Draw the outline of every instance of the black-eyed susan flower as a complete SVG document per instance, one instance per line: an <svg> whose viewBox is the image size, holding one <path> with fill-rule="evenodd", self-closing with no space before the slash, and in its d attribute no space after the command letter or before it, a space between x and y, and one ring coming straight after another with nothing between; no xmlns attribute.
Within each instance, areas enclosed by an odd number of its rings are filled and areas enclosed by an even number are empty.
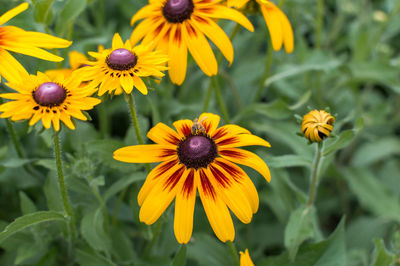
<svg viewBox="0 0 400 266"><path fill-rule="evenodd" d="M277 51L284 47L287 53L291 53L294 48L294 42L293 31L290 23L287 17L275 4L268 0L255 0L259 5L265 21L270 33L271 40L273 49ZM239 8L243 8L250 0L227 0L228 6Z"/></svg>
<svg viewBox="0 0 400 266"><path fill-rule="evenodd" d="M44 74L38 71L37 75L27 75L18 82L9 83L6 85L18 92L15 93L8 93L0 94L0 97L13 100L0 105L0 118L10 118L14 121L21 120L30 119L29 125L33 125L41 120L44 127L49 130L52 123L54 128L57 132L60 127L61 120L65 125L71 129L75 129L74 123L71 121L71 117L86 121L87 117L80 111L85 110L90 110L96 105L100 103L100 99L89 97L95 91L91 88L80 88L81 81L77 76L73 75L66 80L62 75L53 80Z"/></svg>
<svg viewBox="0 0 400 266"><path fill-rule="evenodd" d="M72 42L46 34L38 32L26 31L14 26L1 26L12 18L28 8L28 3L23 3L0 16L0 79L2 75L4 77L9 81L19 80L21 76L27 75L27 73L22 66L8 51L24 54L46 60L58 62L63 60L63 58L52 54L40 48L64 48L69 46Z"/></svg>
<svg viewBox="0 0 400 266"><path fill-rule="evenodd" d="M303 133L306 138L313 142L320 142L325 138L329 136L333 129L333 125L335 118L329 113L323 110L313 110L306 114L303 118L302 122L301 129Z"/></svg>
<svg viewBox="0 0 400 266"><path fill-rule="evenodd" d="M252 25L246 17L238 11L219 4L220 1L200 0L151 0L148 5L139 10L131 19L131 25L138 21L143 19L132 32L131 38L131 42L135 43L142 39L142 44L151 45L169 55L169 75L173 83L180 85L185 79L187 64L187 49L201 69L206 75L211 76L216 75L218 70L217 62L213 52L206 38L210 40L217 46L228 61L232 64L234 52L231 42L225 33L216 23L215 19L227 19L235 21L251 31L254 30Z"/></svg>
<svg viewBox="0 0 400 266"><path fill-rule="evenodd" d="M240 251L240 266L254 266L254 264L250 257L248 249L246 249L245 252Z"/></svg>
<svg viewBox="0 0 400 266"><path fill-rule="evenodd" d="M148 77L162 78L164 75L161 71L168 69L164 64L168 61L167 56L162 54L157 51L153 51L148 47L143 45L133 46L129 40L124 43L117 32L112 39L112 49L107 49L97 52L89 52L89 54L97 60L95 61L87 61L86 64L88 65L77 70L82 76L83 80L91 80L91 86L99 86L98 94L102 95L107 92L117 94L124 92L128 94L131 93L134 87L139 90L142 94L146 95L149 91L141 78Z"/></svg>
<svg viewBox="0 0 400 266"><path fill-rule="evenodd" d="M176 238L179 243L187 243L191 238L193 226L193 218L196 196L198 192L210 224L217 237L222 241L233 241L235 233L233 223L228 208L244 223L250 223L253 214L258 210L259 199L256 188L248 176L236 163L248 166L258 171L269 183L270 175L268 167L262 159L253 153L239 148L244 146L255 145L270 147L268 142L252 134L247 130L236 125L226 125L218 128L220 116L209 113L203 113L198 121L180 120L173 123L176 131L160 122L147 133L147 137L157 144L129 146L114 151L114 159L125 162L136 163L145 163L162 162L150 172L138 195L138 202L141 207L139 215L140 221L149 225L154 223L161 215L175 198L175 207L174 230Z"/></svg>

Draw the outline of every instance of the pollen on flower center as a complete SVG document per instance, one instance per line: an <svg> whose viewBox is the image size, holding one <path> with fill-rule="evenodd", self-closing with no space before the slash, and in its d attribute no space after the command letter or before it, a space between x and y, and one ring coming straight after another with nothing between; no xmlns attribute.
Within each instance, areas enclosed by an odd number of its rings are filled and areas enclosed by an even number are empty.
<svg viewBox="0 0 400 266"><path fill-rule="evenodd" d="M188 168L193 168L197 169L203 167L205 168L209 164L214 161L214 160L217 155L217 149L216 145L212 139L207 136L203 135L191 135L187 137L187 138L180 142L178 149L178 155L180 162L184 164Z"/></svg>
<svg viewBox="0 0 400 266"><path fill-rule="evenodd" d="M51 82L46 82L42 84L33 92L33 97L36 103L37 103L42 106L57 106L63 103L67 95L67 93L65 89L61 86L55 83Z"/></svg>
<svg viewBox="0 0 400 266"><path fill-rule="evenodd" d="M189 19L194 9L194 5L192 0L168 0L164 6L163 9L163 14L167 21L171 23L182 23L184 20Z"/></svg>
<svg viewBox="0 0 400 266"><path fill-rule="evenodd" d="M107 57L106 62L109 67L114 70L128 70L134 67L137 63L137 56L129 50L122 48L115 50L111 52L109 56Z"/></svg>

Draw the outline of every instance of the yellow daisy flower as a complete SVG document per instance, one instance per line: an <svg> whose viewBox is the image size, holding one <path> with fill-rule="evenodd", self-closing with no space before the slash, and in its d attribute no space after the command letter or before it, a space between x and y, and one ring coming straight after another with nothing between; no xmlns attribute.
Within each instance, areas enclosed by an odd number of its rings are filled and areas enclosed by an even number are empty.
<svg viewBox="0 0 400 266"><path fill-rule="evenodd" d="M240 24L250 31L254 30L253 26L247 18L238 11L219 4L220 0L150 0L148 5L139 10L131 19L131 26L139 20L143 19L132 32L131 38L131 42L135 43L142 39L142 44L151 45L164 52L169 55L169 75L172 82L179 85L182 84L185 78L187 65L187 49L201 69L206 75L211 76L216 75L218 70L217 62L213 52L206 38L210 40L217 46L228 61L232 64L234 52L231 42L223 30L219 27L215 21L217 19L227 19L232 20Z"/></svg>
<svg viewBox="0 0 400 266"><path fill-rule="evenodd" d="M60 75L56 79L52 79L43 73L39 72L35 75L27 75L18 82L9 83L6 85L18 92L14 93L8 93L0 94L2 98L13 100L0 105L1 118L10 118L14 121L21 120L30 119L29 125L31 126L40 120L45 128L49 129L52 123L55 130L59 132L60 124L60 120L68 127L73 130L75 127L71 120L71 116L86 121L87 117L80 110L89 110L102 101L96 98L88 97L95 91L91 89L80 88L81 81L75 74L67 79Z"/></svg>
<svg viewBox="0 0 400 266"><path fill-rule="evenodd" d="M321 142L324 138L328 137L333 129L333 125L335 118L329 113L323 110L313 110L306 114L303 118L301 129L303 133L306 138L313 142Z"/></svg>
<svg viewBox="0 0 400 266"><path fill-rule="evenodd" d="M293 31L290 22L286 16L275 4L270 1L266 0L255 0L259 5L265 21L270 33L272 46L275 51L281 50L283 44L287 53L291 53L294 48L294 42ZM228 6L238 8L242 8L251 0L228 0L227 2Z"/></svg>
<svg viewBox="0 0 400 266"><path fill-rule="evenodd" d="M45 33L26 31L14 26L1 26L7 22L12 18L28 8L28 3L23 3L0 16L0 78L1 80L1 76L5 77L9 82L19 80L21 76L28 75L23 66L6 50L27 55L50 61L58 62L63 60L63 58L52 54L40 48L64 48L70 46L72 42L46 34Z"/></svg>
<svg viewBox="0 0 400 266"><path fill-rule="evenodd" d="M240 251L239 254L240 252L240 266L254 266L254 264L250 257L248 249L246 249L245 252Z"/></svg>
<svg viewBox="0 0 400 266"><path fill-rule="evenodd" d="M176 197L175 206L174 231L178 243L187 243L191 238L193 226L193 217L197 190L211 226L217 237L222 241L233 241L235 235L234 226L228 208L244 223L249 223L254 213L258 210L259 200L256 188L248 176L236 163L248 166L256 170L270 182L270 172L264 161L254 153L238 148L243 146L256 145L271 147L268 142L252 134L244 128L234 125L226 125L218 128L220 116L209 113L203 113L198 120L180 120L173 123L176 131L160 122L147 133L147 137L157 144L129 146L114 151L114 159L125 162L134 163L145 163L162 162L149 173L138 195L138 202L141 207L139 215L140 221L149 225L154 223Z"/></svg>
<svg viewBox="0 0 400 266"><path fill-rule="evenodd" d="M98 93L101 97L105 92L119 94L123 92L130 94L135 86L145 96L148 92L147 88L141 77L147 77L152 76L157 78L161 78L165 75L161 72L168 68L164 65L168 60L166 56L161 54L157 51L153 52L150 48L143 45L133 46L129 40L124 43L117 32L112 39L112 49L105 49L100 52L88 52L92 57L96 58L96 61L87 61L86 64L88 65L77 70L82 76L83 80L91 80L90 86L96 87L100 84Z"/></svg>

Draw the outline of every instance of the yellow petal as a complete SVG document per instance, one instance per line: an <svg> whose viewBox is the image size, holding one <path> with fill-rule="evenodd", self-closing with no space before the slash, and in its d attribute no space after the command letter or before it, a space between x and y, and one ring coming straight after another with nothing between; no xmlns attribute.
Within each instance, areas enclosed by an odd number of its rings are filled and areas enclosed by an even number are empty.
<svg viewBox="0 0 400 266"><path fill-rule="evenodd" d="M245 251L245 252L240 251L239 254L240 252L240 266L254 266L254 264L251 259L247 248Z"/></svg>
<svg viewBox="0 0 400 266"><path fill-rule="evenodd" d="M282 46L283 42L283 34L280 19L281 18L278 12L272 8L266 7L265 5L261 5L261 10L263 15L271 37L272 45L273 49L276 51L280 50Z"/></svg>
<svg viewBox="0 0 400 266"><path fill-rule="evenodd" d="M216 115L212 113L202 113L199 118L197 122L201 122L204 127L206 131L209 135L213 135L219 124L220 120L220 116Z"/></svg>
<svg viewBox="0 0 400 266"><path fill-rule="evenodd" d="M178 133L182 138L185 137L191 133L191 129L193 124L193 121L188 119L184 119L186 120L179 120L174 122L173 125L176 129Z"/></svg>
<svg viewBox="0 0 400 266"><path fill-rule="evenodd" d="M245 150L234 148L229 148L227 149L220 149L219 151L219 155L220 155L224 158L235 163L245 165L252 168L257 171L269 182L270 182L271 177L270 172L268 167L262 159L253 153Z"/></svg>
<svg viewBox="0 0 400 266"><path fill-rule="evenodd" d="M124 74L126 73L122 74L119 80L120 80L120 83L125 92L128 94L132 92L134 85L133 77L132 77L128 74Z"/></svg>
<svg viewBox="0 0 400 266"><path fill-rule="evenodd" d="M181 28L181 24L174 24L171 29L170 37L169 42L169 56L170 60L168 61L169 71L169 75L171 80L174 84L181 85L185 79L187 68L187 48L185 43L183 39Z"/></svg>
<svg viewBox="0 0 400 266"><path fill-rule="evenodd" d="M119 33L115 33L112 40L112 48L113 50L121 48L125 45L124 44L121 37L120 37Z"/></svg>
<svg viewBox="0 0 400 266"><path fill-rule="evenodd" d="M0 25L2 25L20 13L24 11L28 8L29 4L25 2L10 10L6 12L2 15L0 17Z"/></svg>
<svg viewBox="0 0 400 266"><path fill-rule="evenodd" d="M133 77L134 86L144 95L147 95L148 91L146 86L142 79L139 77L135 75Z"/></svg>
<svg viewBox="0 0 400 266"><path fill-rule="evenodd" d="M221 148L228 148L239 147L255 145L263 146L267 147L271 147L270 143L259 137L251 134L240 134L236 135L228 135L225 137L219 138L216 142L217 145Z"/></svg>
<svg viewBox="0 0 400 266"><path fill-rule="evenodd" d="M176 151L169 149L172 147L169 145L150 144L148 145L140 145L130 146L124 147L119 149L114 152L113 158L120 161L134 163L147 163L158 162L168 160L172 156L176 155Z"/></svg>
<svg viewBox="0 0 400 266"><path fill-rule="evenodd" d="M147 133L147 137L156 143L161 144L171 145L175 145L175 146L179 143L180 137L175 131L166 125L162 123L158 123L157 125L150 129L151 130Z"/></svg>
<svg viewBox="0 0 400 266"><path fill-rule="evenodd" d="M189 172L184 182L181 190L177 194L175 202L174 230L175 236L179 244L184 244L188 243L191 237L193 228L193 220L194 212L196 197L196 193L197 183L199 179L198 171L193 170L187 171Z"/></svg>
<svg viewBox="0 0 400 266"><path fill-rule="evenodd" d="M221 5L215 5L211 7L212 11L210 12L204 12L204 13L199 10L202 16L206 16L218 19L228 19L237 22L248 30L252 32L254 31L254 28L250 21L240 12L231 8L226 7Z"/></svg>
<svg viewBox="0 0 400 266"><path fill-rule="evenodd" d="M29 75L22 65L9 53L7 51L0 48L0 76L3 76L8 82L13 83L21 83L24 79L28 77Z"/></svg>

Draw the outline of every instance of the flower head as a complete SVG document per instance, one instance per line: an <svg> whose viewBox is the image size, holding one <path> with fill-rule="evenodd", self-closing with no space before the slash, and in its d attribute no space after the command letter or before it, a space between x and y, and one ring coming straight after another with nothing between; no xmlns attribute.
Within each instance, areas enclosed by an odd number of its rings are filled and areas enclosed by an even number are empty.
<svg viewBox="0 0 400 266"><path fill-rule="evenodd" d="M198 192L210 224L218 238L222 241L233 241L235 233L233 223L228 208L244 223L250 223L253 214L258 210L259 199L256 188L248 176L236 163L248 166L256 170L270 182L270 172L264 161L253 153L239 148L245 146L253 145L270 146L268 142L252 134L244 128L234 125L227 125L217 128L221 117L210 113L203 113L198 120L180 120L173 123L176 131L160 122L147 133L147 137L157 144L129 146L114 151L114 159L121 161L133 163L143 163L162 162L150 172L138 195L138 202L141 207L139 217L141 221L147 224L152 224L157 220L175 198L175 207L174 230L176 238L179 243L187 243L191 238L193 226L193 216L197 191Z"/></svg>
<svg viewBox="0 0 400 266"><path fill-rule="evenodd" d="M142 40L142 44L154 46L169 55L169 75L173 83L180 85L184 80L186 75L187 61L187 49L201 69L206 75L211 76L216 75L218 70L217 62L213 52L206 38L210 40L218 47L229 62L232 63L234 54L231 42L223 30L217 24L215 19L227 19L235 21L251 31L253 31L253 26L245 16L238 11L219 4L220 1L202 0L156 0L148 2L150 3L141 9L132 17L131 24L132 25L139 20L142 20L133 31L131 37L131 42L135 43Z"/></svg>
<svg viewBox="0 0 400 266"><path fill-rule="evenodd" d="M13 100L0 105L1 118L10 118L14 121L19 120L30 119L29 125L33 125L41 119L43 124L46 129L50 128L52 123L55 130L58 131L60 127L60 119L69 129L74 129L75 127L71 120L71 116L81 120L87 121L87 117L80 110L90 110L96 105L100 103L100 99L89 97L94 92L93 89L80 88L81 80L74 75L66 79L62 76L58 76L55 80L40 72L35 75L28 75L22 78L20 82L8 83L9 87L17 91L16 93L8 93L0 94L2 98Z"/></svg>
<svg viewBox="0 0 400 266"><path fill-rule="evenodd" d="M328 137L333 129L333 125L335 118L329 113L323 110L313 110L306 114L303 118L301 129L303 133L306 138L313 142L321 142L324 138Z"/></svg>
<svg viewBox="0 0 400 266"><path fill-rule="evenodd" d="M72 42L43 33L27 31L14 26L1 26L12 18L28 8L28 3L23 3L0 16L0 79L2 75L9 81L17 81L27 74L26 70L23 67L8 51L24 54L46 60L58 62L63 60L63 58L52 54L40 48L44 48L48 49L53 48L61 48L68 47Z"/></svg>
<svg viewBox="0 0 400 266"><path fill-rule="evenodd" d="M249 253L248 249L246 249L245 252L240 251L239 254L240 252L240 266L254 266L254 264L251 259Z"/></svg>
<svg viewBox="0 0 400 266"><path fill-rule="evenodd" d="M287 53L291 53L294 48L294 42L293 31L290 22L286 16L275 4L268 0L256 0L256 1L260 7L262 13L267 26L269 30L273 49L277 51L281 49L283 45ZM237 8L242 8L251 0L228 0L228 5Z"/></svg>
<svg viewBox="0 0 400 266"><path fill-rule="evenodd" d="M133 46L129 40L124 43L117 32L112 39L112 49L107 49L97 52L88 52L92 56L97 60L92 62L87 60L86 64L88 65L76 71L83 75L83 80L91 80L91 86L98 86L100 83L98 94L102 96L105 92L119 94L123 92L130 94L135 86L142 94L146 95L148 91L146 86L141 77L147 77L152 76L157 78L161 78L165 75L161 71L166 70L165 64L168 58L157 51L153 52L150 48L143 45Z"/></svg>

